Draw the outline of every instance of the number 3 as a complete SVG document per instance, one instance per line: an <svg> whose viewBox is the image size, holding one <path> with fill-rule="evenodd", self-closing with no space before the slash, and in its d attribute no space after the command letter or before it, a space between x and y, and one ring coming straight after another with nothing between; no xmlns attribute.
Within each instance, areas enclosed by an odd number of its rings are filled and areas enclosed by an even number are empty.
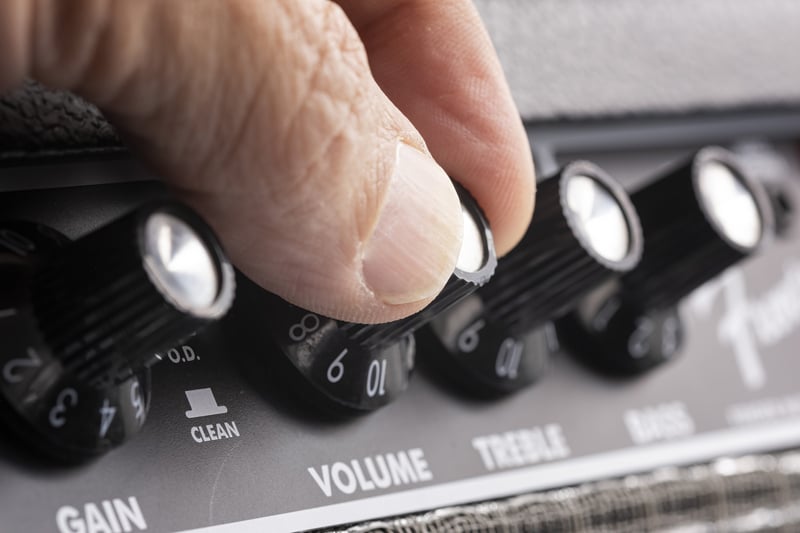
<svg viewBox="0 0 800 533"><path fill-rule="evenodd" d="M49 421L51 426L55 428L60 428L65 424L66 420L64 415L68 408L77 406L78 400L78 394L76 390L71 388L68 388L61 391L57 397L55 406L49 411Z"/></svg>

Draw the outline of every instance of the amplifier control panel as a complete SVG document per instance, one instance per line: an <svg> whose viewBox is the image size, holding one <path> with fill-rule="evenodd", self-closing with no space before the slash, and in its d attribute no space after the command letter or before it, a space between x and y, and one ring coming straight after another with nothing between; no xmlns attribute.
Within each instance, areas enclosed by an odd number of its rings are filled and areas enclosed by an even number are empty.
<svg viewBox="0 0 800 533"><path fill-rule="evenodd" d="M212 234L197 216L174 203L164 189L128 161L72 162L0 168L0 249L5 272L0 283L0 408L0 530L5 532L111 533L137 531L296 531L332 526L648 471L654 468L800 446L800 222L793 211L800 203L800 150L789 134L719 128L688 144L654 133L651 145L593 142L543 133L537 214L521 246L507 258L495 259L489 226L466 192L461 194L472 254L461 259L445 291L427 313L381 327L341 323L287 304L234 272ZM50 179L55 174L97 177L90 186Z"/></svg>

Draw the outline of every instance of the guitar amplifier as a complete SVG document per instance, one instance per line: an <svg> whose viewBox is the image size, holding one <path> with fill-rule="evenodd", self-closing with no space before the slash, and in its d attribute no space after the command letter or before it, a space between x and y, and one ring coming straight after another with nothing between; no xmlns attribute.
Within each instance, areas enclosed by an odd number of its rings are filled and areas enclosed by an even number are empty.
<svg viewBox="0 0 800 533"><path fill-rule="evenodd" d="M126 152L98 113L80 100L32 84L0 105L6 125L0 131L0 339L0 532L115 533L137 531L249 532L262 531L797 531L800 524L800 283L800 110L734 106L711 113L664 113L674 100L653 104L656 112L622 116L597 110L566 121L522 105L541 182L533 230L513 256L499 260L493 278L474 292L459 291L440 313L386 330L342 324L286 304L233 271L200 219L174 205L161 183ZM203 330L150 354L131 370L128 359L103 359L106 350L145 319L151 324L113 350L129 353L158 332L168 338L203 322ZM186 266L167 262L155 234L193 250L191 271L214 278L218 290L208 297L175 281ZM504 8L478 3L492 29Z"/></svg>

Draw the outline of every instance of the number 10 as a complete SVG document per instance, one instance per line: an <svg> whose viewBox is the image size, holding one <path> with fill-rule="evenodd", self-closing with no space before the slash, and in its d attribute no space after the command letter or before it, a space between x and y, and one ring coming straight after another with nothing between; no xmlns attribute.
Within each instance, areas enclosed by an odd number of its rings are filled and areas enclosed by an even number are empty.
<svg viewBox="0 0 800 533"><path fill-rule="evenodd" d="M382 396L385 394L385 383L387 368L387 362L385 359L381 361L375 360L371 362L368 370L366 390L368 396L373 397L377 395Z"/></svg>

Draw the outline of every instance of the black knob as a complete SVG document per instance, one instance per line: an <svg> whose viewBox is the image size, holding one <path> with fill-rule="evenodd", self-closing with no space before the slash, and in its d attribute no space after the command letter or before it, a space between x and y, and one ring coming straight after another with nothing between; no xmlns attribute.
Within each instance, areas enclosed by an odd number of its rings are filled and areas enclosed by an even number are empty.
<svg viewBox="0 0 800 533"><path fill-rule="evenodd" d="M54 455L77 458L104 452L138 431L145 419L149 404L149 368L156 360L156 352L170 347L226 313L234 297L234 273L211 230L190 209L178 204L165 202L145 206L74 242L61 246L42 238L42 232L34 225L15 232L18 240L29 241L32 252L28 258L7 248L0 258L4 281L0 294L6 313L0 316L0 337L14 346L0 355L0 392L6 404L4 411L17 421L22 419L24 435Z"/></svg>
<svg viewBox="0 0 800 533"><path fill-rule="evenodd" d="M432 321L431 330L443 348L437 351L440 367L457 381L478 393L510 392L525 386L539 378L546 368L550 353L558 348L551 321L573 307L579 299L593 289L633 268L642 253L642 238L638 217L622 187L594 164L577 160L538 184L536 209L529 229L517 247L499 263L493 280L449 311Z"/></svg>
<svg viewBox="0 0 800 533"><path fill-rule="evenodd" d="M327 406L352 411L370 411L390 403L407 388L415 357L415 341L413 333L435 316L470 294L490 279L496 266L496 259L491 231L479 207L464 189L456 186L461 200L464 224L464 241L454 272L437 298L423 310L405 319L383 324L369 325L337 321L294 306L277 297L270 295L268 301L272 336L304 383L309 384L317 397Z"/></svg>
<svg viewBox="0 0 800 533"><path fill-rule="evenodd" d="M639 265L621 278L620 283L586 299L563 324L562 329L570 332L564 337L573 340L575 351L592 364L604 370L626 373L636 373L650 368L672 357L682 346L683 332L676 306L685 296L729 267L758 250L772 234L773 214L762 186L747 175L729 152L718 147L710 147L699 151L689 160L630 196L640 216L645 240L645 248Z"/></svg>

